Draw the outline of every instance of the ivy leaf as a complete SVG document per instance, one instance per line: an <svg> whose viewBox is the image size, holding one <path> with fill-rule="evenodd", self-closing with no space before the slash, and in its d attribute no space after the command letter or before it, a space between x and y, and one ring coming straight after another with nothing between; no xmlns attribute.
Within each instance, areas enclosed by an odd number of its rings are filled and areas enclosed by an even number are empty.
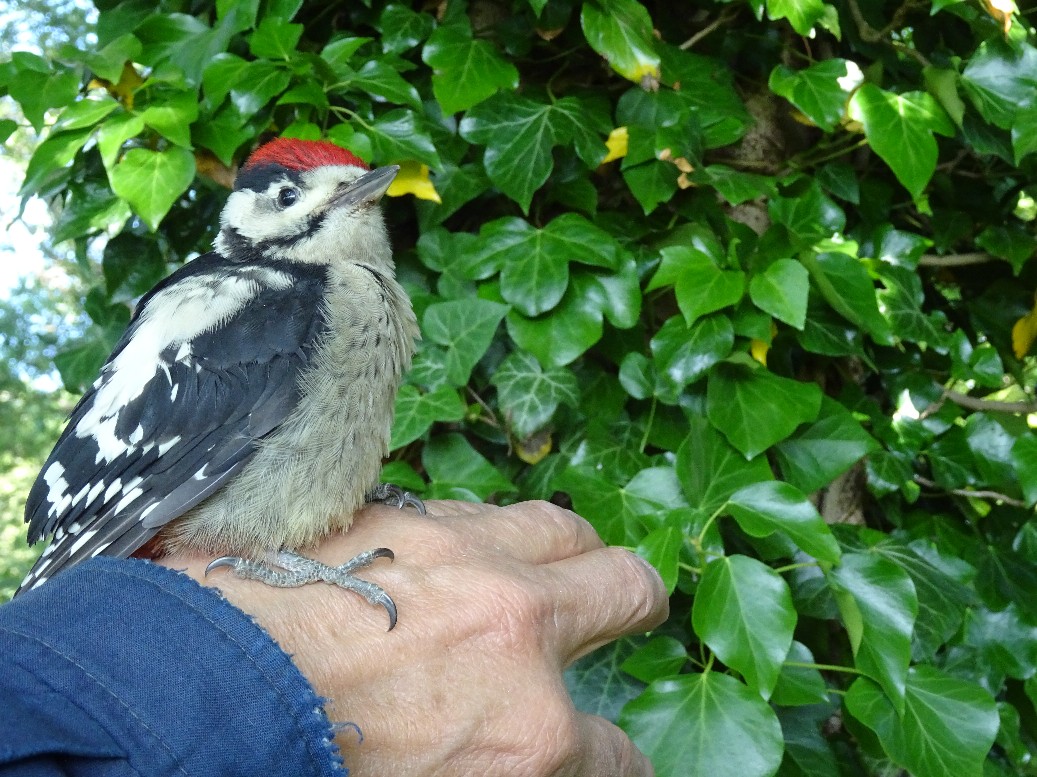
<svg viewBox="0 0 1037 777"><path fill-rule="evenodd" d="M400 54L416 46L431 34L435 26L435 22L429 14L416 12L402 3L390 3L384 9L379 19L379 27L382 34L381 41L382 50L387 53Z"/></svg>
<svg viewBox="0 0 1037 777"><path fill-rule="evenodd" d="M422 318L422 332L427 339L446 348L445 356L447 377L451 384L458 387L466 385L473 368L487 350L501 320L507 311L506 306L487 300L452 300L434 303L427 308Z"/></svg>
<svg viewBox="0 0 1037 777"><path fill-rule="evenodd" d="M670 594L675 590L678 581L680 556L684 545L684 539L682 533L676 528L672 526L661 526L648 534L641 540L636 548L636 553L650 563L656 569Z"/></svg>
<svg viewBox="0 0 1037 777"><path fill-rule="evenodd" d="M661 400L670 404L676 404L685 388L705 375L709 369L730 354L734 343L734 333L730 318L723 315L712 315L701 319L689 327L682 317L673 316L663 325L652 339L650 345L658 377L655 392Z"/></svg>
<svg viewBox="0 0 1037 777"><path fill-rule="evenodd" d="M1017 276L1028 260L1034 255L1035 249L1032 235L1020 224L1008 224L988 227L976 236L976 244L994 256L1006 260L1012 267L1014 272Z"/></svg>
<svg viewBox="0 0 1037 777"><path fill-rule="evenodd" d="M140 114L142 121L174 144L191 149L190 125L197 119L199 111L195 92L183 92L151 105Z"/></svg>
<svg viewBox="0 0 1037 777"><path fill-rule="evenodd" d="M349 86L358 88L372 95L392 103L404 104L418 111L422 110L421 98L416 88L404 79L393 64L387 61L372 59L365 63L348 81Z"/></svg>
<svg viewBox="0 0 1037 777"><path fill-rule="evenodd" d="M767 15L770 19L775 20L786 18L797 33L804 36L811 36L813 27L825 18L826 12L826 7L823 0L766 0Z"/></svg>
<svg viewBox="0 0 1037 777"><path fill-rule="evenodd" d="M109 98L95 99L86 99L73 103L63 110L51 128L50 135L60 132L93 127L117 108L119 104L116 100Z"/></svg>
<svg viewBox="0 0 1037 777"><path fill-rule="evenodd" d="M227 53L217 54L205 67L202 76L202 81L206 104L213 110L219 106L238 82L249 65L249 62L233 54Z"/></svg>
<svg viewBox="0 0 1037 777"><path fill-rule="evenodd" d="M843 317L869 333L876 342L886 345L892 344L892 334L888 323L879 312L874 282L859 260L840 252L823 252L813 256L804 253L801 258L826 302Z"/></svg>
<svg viewBox="0 0 1037 777"><path fill-rule="evenodd" d="M624 487L617 484L612 474L588 465L571 466L557 479L557 486L565 490L571 495L575 509L591 523L605 542L612 545L637 546L649 535L660 527L661 517L666 511L684 506L673 470L667 467L657 467L640 470Z"/></svg>
<svg viewBox="0 0 1037 777"><path fill-rule="evenodd" d="M67 132L54 133L36 147L26 169L25 178L19 191L22 196L33 194L45 195L50 193L49 189L68 174L66 169L80 150L88 141L93 132L91 127Z"/></svg>
<svg viewBox="0 0 1037 777"><path fill-rule="evenodd" d="M529 319L516 311L509 312L507 319L508 333L518 346L535 356L542 365L564 366L570 364L601 339L603 332L602 301L591 278L574 276L560 304L553 309L549 315Z"/></svg>
<svg viewBox="0 0 1037 777"><path fill-rule="evenodd" d="M896 564L910 576L915 586L919 607L913 635L914 643L913 655L917 659L930 660L944 644L955 635L962 624L968 606L974 603L975 595L959 581L936 566L909 546L891 537L874 545L871 550ZM958 562L963 566L972 571L964 562Z"/></svg>
<svg viewBox="0 0 1037 777"><path fill-rule="evenodd" d="M999 718L995 702L988 692L976 684L951 676L932 666L923 665L912 668L907 677L903 714L898 713L876 684L865 678L856 680L846 695L846 705L851 714L875 732L882 747L893 761L918 777L944 777L951 774L962 777L982 777L987 754L994 742L999 726Z"/></svg>
<svg viewBox="0 0 1037 777"><path fill-rule="evenodd" d="M765 700L770 697L791 644L797 617L788 586L782 577L758 560L742 555L732 555L710 561L706 566L698 585L692 611L692 622L697 634L724 663L739 672L745 679L750 688L754 688Z"/></svg>
<svg viewBox="0 0 1037 777"><path fill-rule="evenodd" d="M520 218L503 218L486 225L480 230L479 240L465 260L468 278L484 278L499 270L501 274L501 296L525 315L532 317L553 309L562 298L569 284L569 262L574 261L610 268L618 268L619 246L612 237L579 215L570 213L558 217L542 229L537 229Z"/></svg>
<svg viewBox="0 0 1037 777"><path fill-rule="evenodd" d="M883 264L878 271L886 288L877 293L884 314L897 338L936 348L943 348L947 341L945 331L947 323L945 315L940 311L928 314L924 309L925 295L921 280L916 270Z"/></svg>
<svg viewBox="0 0 1037 777"><path fill-rule="evenodd" d="M767 481L752 484L741 488L731 496L727 508L744 532L754 537L765 537L778 530L789 536L800 549L817 559L831 563L837 563L841 556L841 550L831 531L812 503L794 487L781 481Z"/></svg>
<svg viewBox="0 0 1037 777"><path fill-rule="evenodd" d="M11 61L18 69L7 85L10 96L17 100L26 119L30 122L38 134L43 128L45 115L48 109L66 106L75 100L80 84L80 78L73 69L60 68L54 71L49 64L35 55L28 52L11 52Z"/></svg>
<svg viewBox="0 0 1037 777"><path fill-rule="evenodd" d="M798 330L802 330L805 324L809 287L809 273L801 263L791 259L779 259L771 264L761 273L753 276L749 285L750 298L757 307Z"/></svg>
<svg viewBox="0 0 1037 777"><path fill-rule="evenodd" d="M623 168L622 173L624 180L646 215L650 214L659 204L669 201L678 187L679 170L673 165L653 160L646 163Z"/></svg>
<svg viewBox="0 0 1037 777"><path fill-rule="evenodd" d="M465 15L448 24L441 25L431 34L422 51L422 60L433 69L432 82L434 94L445 114L451 114L471 108L502 89L513 90L518 87L519 77L516 67L501 56L489 41L473 39L470 23Z"/></svg>
<svg viewBox="0 0 1037 777"><path fill-rule="evenodd" d="M422 451L422 462L431 482L429 494L432 499L459 499L469 501L488 501L495 493L511 493L516 487L484 457L476 451L462 435L454 433L435 437L426 444Z"/></svg>
<svg viewBox="0 0 1037 777"><path fill-rule="evenodd" d="M97 76L108 81L113 84L117 84L120 80L127 62L138 60L142 51L142 46L139 40L131 34L126 34L116 38L106 45L99 52L86 54L84 61Z"/></svg>
<svg viewBox="0 0 1037 777"><path fill-rule="evenodd" d="M905 711L906 678L910 658L911 636L918 609L918 600L913 582L904 570L877 553L848 553L843 555L841 563L827 574L848 633L858 669L879 683L900 715Z"/></svg>
<svg viewBox="0 0 1037 777"><path fill-rule="evenodd" d="M802 490L810 493L821 488L849 469L864 456L879 449L878 443L863 429L858 421L840 404L832 400L824 399L822 406L822 415L818 420L779 443L775 449L776 459L786 480Z"/></svg>
<svg viewBox="0 0 1037 777"><path fill-rule="evenodd" d="M500 406L507 413L512 430L519 438L526 438L548 425L561 403L576 408L579 404L579 390L575 375L565 367L551 367L545 370L532 354L517 351L508 356L495 371L490 382L497 387Z"/></svg>
<svg viewBox="0 0 1037 777"><path fill-rule="evenodd" d="M733 205L738 205L758 197L774 197L777 192L777 187L772 177L737 170L722 164L714 164L703 168L703 174L707 183L716 189L721 196L729 203Z"/></svg>
<svg viewBox="0 0 1037 777"><path fill-rule="evenodd" d="M249 63L238 72L238 77L230 91L231 100L241 117L252 116L264 108L272 99L285 91L291 80L289 72L266 60L256 60Z"/></svg>
<svg viewBox="0 0 1037 777"><path fill-rule="evenodd" d="M552 106L553 115L552 122L558 141L563 143L572 141L579 158L592 170L602 164L608 151L603 135L608 135L611 129L608 112L595 102L568 96L554 102Z"/></svg>
<svg viewBox="0 0 1037 777"><path fill-rule="evenodd" d="M819 241L828 240L835 234L843 232L846 225L846 215L836 202L826 195L816 179L810 179L806 185L800 183L790 189L787 196L772 197L768 203L768 212L772 220L786 227L792 236L797 247L814 250Z"/></svg>
<svg viewBox="0 0 1037 777"><path fill-rule="evenodd" d="M733 494L743 487L774 479L770 468L763 457L748 461L737 451L701 415L688 418L690 430L677 452L675 468L685 497L703 521L723 505Z"/></svg>
<svg viewBox="0 0 1037 777"><path fill-rule="evenodd" d="M780 725L773 711L757 693L730 676L715 671L659 680L652 683L642 695L625 706L619 720L619 724L660 773L690 777L716 777L720 775L738 775L742 777L769 777L776 772L781 762L783 741Z"/></svg>
<svg viewBox="0 0 1037 777"><path fill-rule="evenodd" d="M375 157L381 162L387 163L405 160L416 160L436 169L442 165L436 148L429 135L414 112L408 109L401 108L379 116L368 129Z"/></svg>
<svg viewBox="0 0 1037 777"><path fill-rule="evenodd" d="M708 378L706 407L709 419L747 459L751 459L777 442L787 437L801 424L816 419L820 407L821 394L818 386L780 377L764 369L742 361L734 362L733 358L714 367Z"/></svg>
<svg viewBox="0 0 1037 777"><path fill-rule="evenodd" d="M459 127L460 134L467 141L485 145L484 166L491 182L528 212L532 196L547 180L553 168L551 149L557 143L552 117L552 107L511 93L496 96L469 110Z"/></svg>
<svg viewBox="0 0 1037 777"><path fill-rule="evenodd" d="M258 58L290 60L294 55L298 43L305 25L292 23L278 17L267 15L248 39L251 53Z"/></svg>
<svg viewBox="0 0 1037 777"><path fill-rule="evenodd" d="M1019 108L1028 108L1034 104L1034 90L1037 85L1037 49L1025 41L1014 47L992 39L982 43L976 53L971 57L961 76L962 86L983 117L993 124L1004 129L1012 129Z"/></svg>
<svg viewBox="0 0 1037 777"><path fill-rule="evenodd" d="M782 706L794 706L820 704L828 701L828 693L825 681L819 670L810 666L793 666L792 663L810 665L816 662L809 648L797 641L793 641L771 696L772 703Z"/></svg>
<svg viewBox="0 0 1037 777"><path fill-rule="evenodd" d="M655 43L652 20L643 5L635 0L600 0L600 5L589 1L583 4L581 12L581 24L587 41L596 52L606 59L614 70L625 78L639 84L646 78L649 83L660 78L660 58L655 52Z"/></svg>
<svg viewBox="0 0 1037 777"><path fill-rule="evenodd" d="M394 450L410 443L422 436L435 422L457 422L463 420L466 410L465 404L455 389L448 386L441 386L430 392L424 393L413 385L404 385L399 389L395 403L395 417L389 449Z"/></svg>
<svg viewBox="0 0 1037 777"><path fill-rule="evenodd" d="M931 95L921 92L894 94L866 82L854 94L850 101L849 113L853 119L862 122L868 143L889 166L899 180L916 200L920 197L935 170L937 154L937 145L933 133L951 136L955 133L955 126L944 110Z"/></svg>
<svg viewBox="0 0 1037 777"><path fill-rule="evenodd" d="M621 666L634 651L640 639L627 637L612 642L579 659L565 670L563 677L566 687L576 709L587 714L600 716L612 722L616 721L623 706L643 691L644 684L622 670Z"/></svg>
<svg viewBox="0 0 1037 777"><path fill-rule="evenodd" d="M126 200L152 231L157 230L159 223L175 202L193 181L195 173L194 155L186 149L174 146L162 151L139 148L129 150L109 174L112 188L119 196Z"/></svg>
<svg viewBox="0 0 1037 777"><path fill-rule="evenodd" d="M679 306L689 326L700 317L737 303L742 298L745 288L745 274L737 270L721 270L709 256L698 249L685 246L668 246L661 250L662 261L656 275L649 286L649 290L673 283Z"/></svg>
<svg viewBox="0 0 1037 777"><path fill-rule="evenodd" d="M1027 505L1032 507L1037 501L1037 438L1031 435L1022 435L1014 443L1011 450L1011 459L1014 466L1019 475L1019 479Z"/></svg>
<svg viewBox="0 0 1037 777"><path fill-rule="evenodd" d="M655 636L636 650L624 661L621 668L629 674L646 683L665 677L677 675L689 659L686 649L682 643L673 636Z"/></svg>
<svg viewBox="0 0 1037 777"><path fill-rule="evenodd" d="M846 88L847 60L833 58L817 62L804 69L795 71L784 65L778 65L770 74L769 87L774 93L788 100L816 125L826 132L832 132L842 119L845 113L850 90Z"/></svg>

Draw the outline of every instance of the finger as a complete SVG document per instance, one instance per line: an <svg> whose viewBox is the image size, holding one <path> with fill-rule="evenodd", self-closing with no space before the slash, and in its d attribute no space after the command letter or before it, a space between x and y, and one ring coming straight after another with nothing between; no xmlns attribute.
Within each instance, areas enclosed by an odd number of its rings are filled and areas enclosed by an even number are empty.
<svg viewBox="0 0 1037 777"><path fill-rule="evenodd" d="M427 503L428 516L435 518L437 523L449 525L462 534L472 547L482 547L531 564L544 564L572 557L604 546L597 534L587 521L571 511L545 501L529 501L503 507L473 503L435 500ZM410 531L421 532L421 521L428 518L411 517ZM398 521L402 516L395 514L394 519Z"/></svg>
<svg viewBox="0 0 1037 777"><path fill-rule="evenodd" d="M600 717L581 714L578 723L583 754L582 765L576 774L597 777L650 777L655 774L651 762L641 753L625 733L615 725Z"/></svg>
<svg viewBox="0 0 1037 777"><path fill-rule="evenodd" d="M566 665L602 645L624 636L648 631L665 621L669 613L669 602L665 585L655 569L636 555L621 548L609 547L584 554L578 557L559 561L540 568L541 572L555 578L550 588L555 592L555 610L552 622L558 654Z"/></svg>
<svg viewBox="0 0 1037 777"><path fill-rule="evenodd" d="M533 564L545 564L582 555L587 552L603 548L604 544L591 525L575 513L545 501L529 501L500 508L485 517L466 518L463 529L472 538L516 559Z"/></svg>

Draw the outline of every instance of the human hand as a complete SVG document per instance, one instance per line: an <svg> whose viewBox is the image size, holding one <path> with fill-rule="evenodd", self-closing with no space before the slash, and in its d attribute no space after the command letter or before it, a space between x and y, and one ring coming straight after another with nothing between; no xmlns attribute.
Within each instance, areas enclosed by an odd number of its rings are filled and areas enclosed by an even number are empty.
<svg viewBox="0 0 1037 777"><path fill-rule="evenodd" d="M465 502L428 502L429 517L380 505L364 507L347 533L331 537L310 555L334 565L375 547L389 547L397 554L393 564L379 562L359 574L389 591L399 609L399 625L386 632L385 611L331 585L309 585L295 589L277 589L225 573L204 576L207 557L166 557L158 562L185 572L201 583L219 588L229 601L254 617L290 656L323 698L330 719L354 723L362 733L344 729L337 741L352 775L434 775L442 777L467 775L637 777L653 774L651 765L621 730L603 719L576 711L561 678L564 667L602 644L658 626L668 615L668 601L662 581L647 564L623 549L605 548L589 524L574 514L547 503L529 502L502 508Z"/></svg>

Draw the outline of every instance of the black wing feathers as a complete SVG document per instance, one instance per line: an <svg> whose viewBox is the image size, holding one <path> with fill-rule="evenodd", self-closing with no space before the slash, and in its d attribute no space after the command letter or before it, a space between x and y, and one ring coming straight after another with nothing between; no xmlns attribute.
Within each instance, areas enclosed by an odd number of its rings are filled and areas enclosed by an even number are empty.
<svg viewBox="0 0 1037 777"><path fill-rule="evenodd" d="M150 539L164 523L177 517L219 488L248 461L257 441L280 425L299 402L299 379L325 326L321 304L327 281L324 268L312 265L252 262L241 265L212 252L193 260L150 291L139 303L132 322L106 363L106 368L144 328L155 324L141 316L159 293L202 284L215 273L259 281L275 272L279 283L261 284L258 293L226 320L189 340L189 354L177 361L178 343L162 351L155 372L135 397L120 408L113 427L123 452L106 458L85 421L112 376L107 368L78 404L29 495L26 510L30 542L58 532L58 537L23 584L23 588L97 552L126 557ZM59 471L64 483L53 485Z"/></svg>

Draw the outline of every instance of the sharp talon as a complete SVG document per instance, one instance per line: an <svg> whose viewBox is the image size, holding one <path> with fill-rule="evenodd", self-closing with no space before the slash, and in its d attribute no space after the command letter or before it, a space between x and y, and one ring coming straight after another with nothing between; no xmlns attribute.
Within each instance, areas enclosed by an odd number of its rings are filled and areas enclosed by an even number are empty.
<svg viewBox="0 0 1037 777"><path fill-rule="evenodd" d="M390 562L394 561L395 555L391 549L385 548L378 548L371 551L370 552L372 560L376 558L386 558L390 560Z"/></svg>
<svg viewBox="0 0 1037 777"><path fill-rule="evenodd" d="M420 498L396 485L382 483L367 495L367 500L371 502L378 502L401 509L411 506L416 509L419 514L426 516L427 512L423 502Z"/></svg>
<svg viewBox="0 0 1037 777"><path fill-rule="evenodd" d="M226 556L215 559L205 568L204 576L206 576L213 570L220 567L234 567L242 560L236 557Z"/></svg>
<svg viewBox="0 0 1037 777"><path fill-rule="evenodd" d="M391 597L383 591L381 596L377 597L376 602L373 602L381 605L386 609L389 619L389 624L388 631L392 631L397 623L397 608Z"/></svg>

